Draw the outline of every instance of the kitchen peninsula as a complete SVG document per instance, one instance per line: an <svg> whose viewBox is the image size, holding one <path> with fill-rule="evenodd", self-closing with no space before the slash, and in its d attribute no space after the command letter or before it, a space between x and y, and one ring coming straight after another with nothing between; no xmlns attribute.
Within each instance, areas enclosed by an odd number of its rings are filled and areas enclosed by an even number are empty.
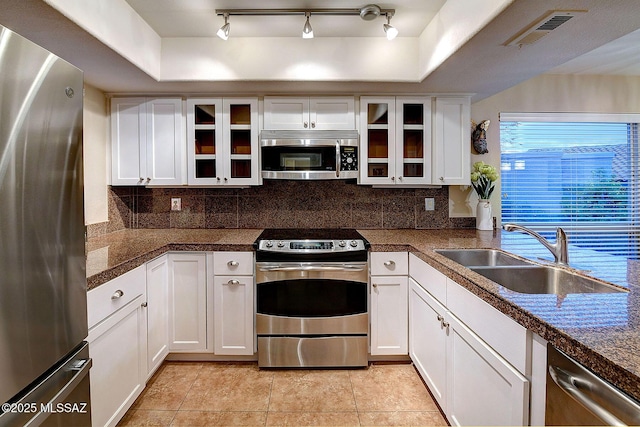
<svg viewBox="0 0 640 427"><path fill-rule="evenodd" d="M436 253L433 249L456 248L497 248L531 258L531 254L518 252L518 248L511 244L505 233L458 229L432 230L400 230L358 230L372 245L372 252L408 251L427 263L520 324L537 334L637 399L640 398L640 316L640 287L638 283L640 269L637 261L628 261L626 265L626 281L618 281L614 284L627 288L629 292L623 294L624 304L604 302L598 294L591 294L580 298L577 304L564 304L553 295L526 295L508 291L476 273ZM255 229L156 229L152 230L125 230L89 239L87 246L87 264L88 286L92 289L167 252L174 251L251 251L253 243L262 230ZM600 264L596 261L590 268L589 275L606 280L611 274L611 264ZM547 306L551 297L555 309L547 312L536 311L534 307ZM588 316L584 312L597 313Z"/></svg>

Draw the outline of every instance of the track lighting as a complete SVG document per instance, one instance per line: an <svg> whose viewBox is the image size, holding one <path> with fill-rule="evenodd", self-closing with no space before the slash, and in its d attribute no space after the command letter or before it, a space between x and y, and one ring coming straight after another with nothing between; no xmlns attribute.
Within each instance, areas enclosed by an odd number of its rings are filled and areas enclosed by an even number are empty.
<svg viewBox="0 0 640 427"><path fill-rule="evenodd" d="M310 39L314 38L313 30L310 23L310 12L305 12L306 20L305 24L304 25L302 33L302 37L305 39Z"/></svg>
<svg viewBox="0 0 640 427"><path fill-rule="evenodd" d="M229 13L224 13L224 19L225 23L224 24L217 32L217 36L223 40L227 40L229 36L230 30L230 24L228 23Z"/></svg>
<svg viewBox="0 0 640 427"><path fill-rule="evenodd" d="M398 34L398 30L390 24L390 21L393 15L394 14L387 13L386 15L387 19L387 23L383 25L384 32L386 33L386 36L388 40L393 40Z"/></svg>
<svg viewBox="0 0 640 427"><path fill-rule="evenodd" d="M394 27L390 25L390 20L395 13L395 9L382 9L378 6L374 4L370 4L361 8L336 8L314 9L216 9L216 15L224 17L225 23L217 32L218 37L224 40L228 40L230 27L228 20L229 16L233 15L240 16L277 16L300 15L304 14L306 18L302 33L302 38L314 38L313 31L310 22L310 18L311 14L321 15L342 16L360 16L361 20L372 21L381 16L386 16L388 22L383 26L387 39L391 40L397 36L398 30Z"/></svg>

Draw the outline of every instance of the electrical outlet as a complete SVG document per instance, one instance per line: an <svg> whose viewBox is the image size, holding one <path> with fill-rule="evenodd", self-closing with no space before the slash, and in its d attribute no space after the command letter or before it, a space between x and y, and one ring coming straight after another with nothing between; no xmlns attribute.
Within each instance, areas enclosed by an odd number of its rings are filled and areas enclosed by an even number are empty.
<svg viewBox="0 0 640 427"><path fill-rule="evenodd" d="M181 198L171 198L171 210L174 211L181 211Z"/></svg>
<svg viewBox="0 0 640 427"><path fill-rule="evenodd" d="M435 202L434 198L425 198L425 210L428 211L434 211L435 209Z"/></svg>

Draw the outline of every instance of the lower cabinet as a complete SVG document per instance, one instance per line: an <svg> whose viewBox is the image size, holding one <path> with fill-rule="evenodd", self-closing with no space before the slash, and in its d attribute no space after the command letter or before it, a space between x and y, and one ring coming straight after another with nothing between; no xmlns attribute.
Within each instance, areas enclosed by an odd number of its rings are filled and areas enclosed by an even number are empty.
<svg viewBox="0 0 640 427"><path fill-rule="evenodd" d="M207 288L206 265L206 253L179 253L169 253L169 351L174 352L204 352L208 351L207 334Z"/></svg>
<svg viewBox="0 0 640 427"><path fill-rule="evenodd" d="M93 361L90 376L93 426L115 426L134 402L144 388L147 377L147 332L146 311L143 305L146 301L145 288L145 267L141 266L93 290L88 292L89 332L88 339L90 356ZM96 318L97 313L103 314Z"/></svg>
<svg viewBox="0 0 640 427"><path fill-rule="evenodd" d="M420 266L420 270L416 270L410 257L411 275L429 281L424 286L413 278L409 278L409 354L417 369L442 409L451 425L528 425L530 409L529 401L530 383L526 366L531 365L521 358L530 348L530 334L512 320L501 314L502 318L494 318L493 307L475 304L469 297L482 301L470 293L459 294L457 290L461 286L448 279L436 277L442 274L426 264ZM454 307L475 311L472 318L465 310L461 315L475 322L476 317L483 319L490 326L496 322L512 322L513 328L507 327L503 336L488 335L486 340L477 332L461 321L457 314L448 306L450 295L456 299ZM522 347L521 351L507 351L508 357L498 353L494 348L509 349L509 346ZM438 300L424 288L433 289L444 297L444 301ZM525 373L513 366L524 366ZM440 290L444 283L446 287L445 293ZM466 298L466 302L459 301L457 297Z"/></svg>
<svg viewBox="0 0 640 427"><path fill-rule="evenodd" d="M214 353L221 355L254 355L254 350L254 291L254 276L214 276L214 331Z"/></svg>
<svg viewBox="0 0 640 427"><path fill-rule="evenodd" d="M408 351L408 276L371 276L370 302L371 342L371 355L407 355Z"/></svg>
<svg viewBox="0 0 640 427"><path fill-rule="evenodd" d="M425 290L412 279L409 279L409 354L415 366L443 411L447 413L446 396L446 385L447 377L446 373L447 361L446 347L447 337L447 332L444 328L444 316L447 312L446 308L438 302Z"/></svg>
<svg viewBox="0 0 640 427"><path fill-rule="evenodd" d="M169 263L167 254L148 262L146 266L147 301L146 300L147 322L147 366L148 372L147 379L150 378L163 362L169 352Z"/></svg>

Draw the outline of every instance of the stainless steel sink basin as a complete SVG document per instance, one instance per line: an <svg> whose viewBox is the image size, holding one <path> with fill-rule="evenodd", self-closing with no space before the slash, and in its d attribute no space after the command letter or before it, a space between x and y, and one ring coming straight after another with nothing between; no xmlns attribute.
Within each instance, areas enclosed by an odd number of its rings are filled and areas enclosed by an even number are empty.
<svg viewBox="0 0 640 427"><path fill-rule="evenodd" d="M625 292L627 291L598 280L585 277L560 268L545 266L530 265L528 266L490 267L468 267L472 270L498 284L516 292L530 294L561 294L584 293L608 293Z"/></svg>
<svg viewBox="0 0 640 427"><path fill-rule="evenodd" d="M466 267L477 266L502 266L525 265L534 265L529 262L516 257L501 251L493 249L452 249L450 250L436 250L435 252L448 258Z"/></svg>

